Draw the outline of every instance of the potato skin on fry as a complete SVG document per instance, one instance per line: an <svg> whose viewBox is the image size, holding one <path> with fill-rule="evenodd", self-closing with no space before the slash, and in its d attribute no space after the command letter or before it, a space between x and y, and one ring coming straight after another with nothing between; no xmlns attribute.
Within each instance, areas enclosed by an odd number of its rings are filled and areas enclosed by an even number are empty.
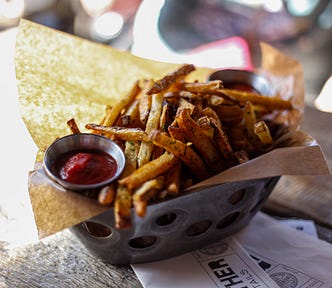
<svg viewBox="0 0 332 288"><path fill-rule="evenodd" d="M119 184L117 186L115 201L114 204L114 215L116 228L120 229L121 228L126 228L131 226L131 218L132 196L132 192L126 187ZM125 167L120 177L125 177L129 175L135 171L137 167L137 157L139 149L139 141L129 141L129 140L125 142L124 154L125 152L126 162Z"/></svg>
<svg viewBox="0 0 332 288"><path fill-rule="evenodd" d="M204 179L211 176L204 162L191 147L187 145L180 141L170 137L160 132L161 131L154 130L148 135L155 145L162 147L166 150L182 160L183 162L194 175L199 179Z"/></svg>
<svg viewBox="0 0 332 288"><path fill-rule="evenodd" d="M108 116L107 114L107 119L104 119L104 123L102 123L106 126L110 126L114 124L118 118L120 114L122 109L123 109L127 106L133 101L140 91L140 88L138 84L138 81L136 81L126 97L119 101L116 105L112 106L111 110L110 110Z"/></svg>
<svg viewBox="0 0 332 288"><path fill-rule="evenodd" d="M140 128L130 128L114 126L104 126L96 124L86 124L85 128L101 132L107 135L117 136L116 137L122 140L129 140L136 141L134 140L144 141L148 141L148 138L146 133Z"/></svg>
<svg viewBox="0 0 332 288"><path fill-rule="evenodd" d="M187 64L182 66L178 69L172 73L167 75L161 79L154 82L154 83L151 88L147 92L147 94L152 94L159 93L165 90L182 77L185 76L196 69L193 64Z"/></svg>
<svg viewBox="0 0 332 288"><path fill-rule="evenodd" d="M203 158L209 169L215 173L220 172L225 169L225 166L219 152L211 140L204 132L195 121L191 118L189 109L182 109L178 114L176 118L178 124L186 136L193 144L203 157Z"/></svg>
<svg viewBox="0 0 332 288"><path fill-rule="evenodd" d="M271 97L259 94L244 91L240 91L231 89L220 89L219 92L224 94L231 98L232 100L237 101L242 104L243 104L248 101L249 101L254 105L261 105L269 107L270 110L288 110L292 109L292 103L288 100L284 100L280 98L275 97Z"/></svg>
<svg viewBox="0 0 332 288"><path fill-rule="evenodd" d="M217 91L222 88L223 88L222 81L220 80L211 80L211 81L204 83L196 83L198 82L190 83L185 83L183 86L183 88L187 91L194 93L206 93L208 94L213 93Z"/></svg>
<svg viewBox="0 0 332 288"><path fill-rule="evenodd" d="M131 190L137 188L145 182L165 172L177 162L176 157L168 152L165 152L164 154L150 162L140 167L131 174L124 178L119 180L118 183L125 186Z"/></svg>
<svg viewBox="0 0 332 288"><path fill-rule="evenodd" d="M120 229L127 228L131 226L131 215L132 199L131 195L132 195L131 191L129 191L127 187L120 185L118 185L116 193L116 196L114 204L114 212L115 224L116 228Z"/></svg>
<svg viewBox="0 0 332 288"><path fill-rule="evenodd" d="M109 205L113 203L115 196L115 184L114 181L111 185L103 187L99 193L98 198L98 202L102 205Z"/></svg>
<svg viewBox="0 0 332 288"><path fill-rule="evenodd" d="M81 133L81 132L74 118L73 118L69 120L68 119L67 124L73 134L76 134Z"/></svg>

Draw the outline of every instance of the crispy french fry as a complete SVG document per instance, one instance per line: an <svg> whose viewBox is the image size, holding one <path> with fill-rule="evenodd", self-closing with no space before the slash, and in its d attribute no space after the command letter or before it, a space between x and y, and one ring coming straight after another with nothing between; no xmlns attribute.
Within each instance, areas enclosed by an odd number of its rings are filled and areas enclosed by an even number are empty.
<svg viewBox="0 0 332 288"><path fill-rule="evenodd" d="M201 128L205 135L211 139L213 139L214 133L214 129L211 125L209 117L205 116L198 118L197 122L200 128Z"/></svg>
<svg viewBox="0 0 332 288"><path fill-rule="evenodd" d="M163 98L161 94L153 94L152 97L151 111L150 111L146 125L145 131L147 134L151 131L159 128L159 125L162 107ZM153 143L152 143L148 141L144 141L141 143L140 150L138 156L138 166L140 167L149 162L152 156L153 152Z"/></svg>
<svg viewBox="0 0 332 288"><path fill-rule="evenodd" d="M219 117L215 111L210 107L205 107L207 108L204 108L202 112L203 112L204 115L215 120L215 122L220 130L221 128L222 130L222 124Z"/></svg>
<svg viewBox="0 0 332 288"><path fill-rule="evenodd" d="M246 134L246 129L243 123L237 123L237 125L233 125L230 127L228 127L227 134L229 138L232 147L234 151L238 151L241 150L247 151L248 153L254 150L253 148L254 148L252 144L250 143L245 134Z"/></svg>
<svg viewBox="0 0 332 288"><path fill-rule="evenodd" d="M167 127L166 125L167 121L168 106L167 104L163 106L162 105L162 109L159 121L159 124L160 130L165 131L166 131Z"/></svg>
<svg viewBox="0 0 332 288"><path fill-rule="evenodd" d="M214 140L218 147L220 152L224 158L224 159L228 161L232 160L233 156L234 156L232 147L231 146L230 142L227 135L223 129L219 126L218 121L211 117L210 121L211 125L214 129Z"/></svg>
<svg viewBox="0 0 332 288"><path fill-rule="evenodd" d="M259 137L260 141L264 144L272 144L273 142L273 140L270 132L268 127L264 121L260 121L254 124L254 133Z"/></svg>
<svg viewBox="0 0 332 288"><path fill-rule="evenodd" d="M115 225L118 229L130 227L131 225L131 217L132 197L131 192L127 187L120 185L118 185L116 193L116 196L114 204L114 209Z"/></svg>
<svg viewBox="0 0 332 288"><path fill-rule="evenodd" d="M72 133L72 134L76 134L81 133L81 132L74 118L73 118L69 120L68 119L67 124L70 129Z"/></svg>
<svg viewBox="0 0 332 288"><path fill-rule="evenodd" d="M115 222L116 228L125 228L130 227L131 223L132 192L128 188L118 184L117 187L114 206L114 212ZM125 167L121 175L122 178L128 176L136 170L137 166L137 157L140 143L137 141L126 141L125 146L124 152L126 159Z"/></svg>
<svg viewBox="0 0 332 288"><path fill-rule="evenodd" d="M144 80L143 86L139 99L139 116L141 123L143 123L145 125L148 118L149 112L150 112L152 99L151 95L146 94L149 89L150 89L153 83L153 81L151 80L146 80L145 82Z"/></svg>
<svg viewBox="0 0 332 288"><path fill-rule="evenodd" d="M114 182L109 185L104 187L100 190L100 191L98 195L98 203L99 203L106 206L112 204L115 198L116 189L115 188L115 182Z"/></svg>
<svg viewBox="0 0 332 288"><path fill-rule="evenodd" d="M163 175L158 177L147 181L138 188L133 195L133 203L135 210L136 214L141 217L144 217L146 213L148 201L156 195L157 191L161 190L163 188L164 184L164 179Z"/></svg>
<svg viewBox="0 0 332 288"><path fill-rule="evenodd" d="M195 107L195 105L186 100L182 98L181 97L178 104L178 108L177 111L184 109L190 109L191 113L194 111Z"/></svg>
<svg viewBox="0 0 332 288"><path fill-rule="evenodd" d="M168 152L165 152L164 154L157 158L140 167L131 174L126 177L119 180L118 183L125 186L129 189L132 190L137 188L145 182L154 178L160 175L166 171L176 163L176 157Z"/></svg>
<svg viewBox="0 0 332 288"><path fill-rule="evenodd" d="M226 99L220 95L215 95L211 94L213 95L209 95L208 101L209 105L213 106L224 105L234 105L235 103L234 101L227 99Z"/></svg>
<svg viewBox="0 0 332 288"><path fill-rule="evenodd" d="M238 123L242 121L243 117L243 110L237 105L217 105L219 106L214 106L214 109L219 117L220 121L223 123ZM231 125L236 125L234 124L233 124Z"/></svg>
<svg viewBox="0 0 332 288"><path fill-rule="evenodd" d="M122 172L121 177L122 178L127 176L134 172L137 168L137 159L140 146L140 142L136 140L127 140L125 143L125 147L124 152L126 160L125 165L124 171Z"/></svg>
<svg viewBox="0 0 332 288"><path fill-rule="evenodd" d="M144 183L134 192L133 197L133 201L147 201L151 199L155 195L156 191L161 189L164 187L164 183L165 181L164 176L159 176L155 178L150 180L149 180Z"/></svg>
<svg viewBox="0 0 332 288"><path fill-rule="evenodd" d="M134 205L136 215L138 215L140 217L144 217L146 214L148 203L147 201L143 200L141 201L136 201L133 203Z"/></svg>
<svg viewBox="0 0 332 288"><path fill-rule="evenodd" d="M267 106L270 108L268 109L277 110L288 110L292 109L292 105L291 101L282 99L277 97L271 97L254 93L249 92L230 89L220 89L219 92L226 95L230 98L235 101L237 101L242 104L244 104L248 101L249 101L254 105L262 105Z"/></svg>
<svg viewBox="0 0 332 288"><path fill-rule="evenodd" d="M181 159L188 168L198 179L202 179L206 178L210 175L206 166L202 160L198 155L191 147L180 141L172 138L163 133L159 131L155 130L148 135L155 145L163 147L167 151L173 154L177 157Z"/></svg>
<svg viewBox="0 0 332 288"><path fill-rule="evenodd" d="M196 93L184 90L180 90L177 95L179 96L177 97L181 97L189 99L196 99L202 96L198 93Z"/></svg>
<svg viewBox="0 0 332 288"><path fill-rule="evenodd" d="M209 137L205 135L205 134L196 122L191 118L189 109L182 109L178 114L176 118L179 126L183 131L186 136L193 144L198 151L199 151L210 170L216 173L222 171L225 167L221 157L217 149Z"/></svg>
<svg viewBox="0 0 332 288"><path fill-rule="evenodd" d="M170 125L171 111L171 107L167 102L162 108L162 110L160 118L159 126L161 131L167 131L168 126Z"/></svg>
<svg viewBox="0 0 332 288"><path fill-rule="evenodd" d="M180 161L177 161L177 162L172 169L170 169L166 172L165 179L166 183L165 184L165 189L169 195L170 194L173 195L173 196L178 194L180 191L181 171L182 166Z"/></svg>
<svg viewBox="0 0 332 288"><path fill-rule="evenodd" d="M117 121L116 126L126 127L133 128L141 128L142 126L139 117L139 99L135 99L128 107L126 111L125 111L122 116L121 114Z"/></svg>
<svg viewBox="0 0 332 288"><path fill-rule="evenodd" d="M103 122L104 126L111 126L115 123L119 116L122 110L128 105L133 102L133 101L140 91L140 88L137 80L126 97L123 98L113 106L106 118Z"/></svg>
<svg viewBox="0 0 332 288"><path fill-rule="evenodd" d="M190 64L185 64L172 73L169 74L162 78L162 79L155 81L151 88L147 93L148 94L152 94L159 93L166 90L167 89L173 84L177 81L178 81L191 72L195 70L194 66Z"/></svg>
<svg viewBox="0 0 332 288"><path fill-rule="evenodd" d="M105 112L105 114L103 118L100 123L100 125L105 125L105 124L107 121L107 119L111 113L112 107L111 105L106 105Z"/></svg>
<svg viewBox="0 0 332 288"><path fill-rule="evenodd" d="M253 109L253 104L252 106L251 102L247 101L245 104L243 111L243 116L244 122L246 129L249 141L253 144L256 144L258 139L257 136L254 131L254 126L257 120L256 117L255 113Z"/></svg>
<svg viewBox="0 0 332 288"><path fill-rule="evenodd" d="M188 83L184 83L183 88L183 89L193 93L205 93L209 94L210 93L214 93L222 88L223 88L222 81L220 80L212 80L204 83L198 82Z"/></svg>
<svg viewBox="0 0 332 288"><path fill-rule="evenodd" d="M184 134L181 129L177 126L173 126L173 125L168 127L168 132L172 138L180 141L184 143L187 143L186 138Z"/></svg>
<svg viewBox="0 0 332 288"><path fill-rule="evenodd" d="M96 124L91 123L84 126L88 129L96 131L100 131L106 135L110 135L115 136L120 139L123 140L131 140L136 141L134 140L144 141L148 141L147 133L140 128L131 128L112 126L103 126Z"/></svg>
<svg viewBox="0 0 332 288"><path fill-rule="evenodd" d="M253 109L254 109L256 115L259 115L259 117L263 117L262 116L267 114L273 111L273 109L271 110L268 106L260 105L253 105Z"/></svg>

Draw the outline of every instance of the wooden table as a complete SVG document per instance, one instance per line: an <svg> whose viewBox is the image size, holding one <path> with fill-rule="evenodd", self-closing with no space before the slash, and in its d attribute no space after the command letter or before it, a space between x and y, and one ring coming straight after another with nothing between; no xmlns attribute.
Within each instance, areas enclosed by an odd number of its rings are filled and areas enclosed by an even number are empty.
<svg viewBox="0 0 332 288"><path fill-rule="evenodd" d="M18 248L13 248L0 237L0 287L138 287L142 287L133 271L129 266L116 266L104 263L92 256L69 230L65 230L41 241ZM263 209L270 214L280 217L298 217L316 220L319 237L332 243L332 194L331 190L332 184L331 176L296 177L283 176ZM3 155L4 159L12 160L10 152L19 153L18 157L22 157L27 154L27 150L31 144L27 135L22 135L24 128L17 115L13 118L7 118L5 111L12 108L13 113L18 113L15 100L11 99L2 106L1 117L1 123L15 123L14 127L5 127L3 133L10 139L19 133L18 141L12 142L1 141L1 151L6 151L9 156ZM332 114L323 113L308 107L305 114L305 119L302 129L311 133L318 141L325 151L330 167L332 167L331 137L329 136ZM8 169L1 171L3 188L1 192L19 197L22 202L27 201L27 193L23 195L22 191L27 184L23 181L13 181L6 179L21 168L23 174L16 174L15 179L25 179L28 169L24 163L32 163L34 147L31 146L29 158L24 160L23 167L17 166L16 162L11 161ZM1 87L3 95L7 96L16 93L15 89L9 88L9 81L14 81L14 71L10 71L11 76L1 75L5 77ZM26 233L30 231L30 227L24 221L21 226L16 226L18 237L25 237ZM10 42L8 47L13 48L15 36L7 34L6 39ZM0 207L0 227L7 215L3 216L1 202ZM8 55L1 59L2 66ZM13 63L9 63L7 74L11 68ZM2 194L0 199L4 200L7 195ZM26 214L26 218L33 217ZM2 89L7 89L5 94Z"/></svg>

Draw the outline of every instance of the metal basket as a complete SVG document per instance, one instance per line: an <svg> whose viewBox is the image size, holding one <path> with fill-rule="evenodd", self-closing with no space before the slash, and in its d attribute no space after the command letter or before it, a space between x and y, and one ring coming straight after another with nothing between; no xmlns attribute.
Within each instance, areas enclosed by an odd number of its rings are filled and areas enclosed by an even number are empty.
<svg viewBox="0 0 332 288"><path fill-rule="evenodd" d="M234 182L213 186L183 194L173 199L149 205L146 216L142 219L136 215L132 209L132 228L120 230L114 228L114 210L110 209L102 214L71 228L73 232L92 253L106 262L114 264L130 264L155 261L179 255L197 249L226 237L236 232L245 226L259 209L274 188L280 177L267 178ZM241 83L248 84L261 93L269 94L270 84L264 77L251 71L246 71L228 69L216 71L210 75L209 80L221 79L226 87L228 83Z"/></svg>
<svg viewBox="0 0 332 288"><path fill-rule="evenodd" d="M236 182L223 184L193 191L163 202L149 205L146 216L140 219L132 209L132 227L128 229L117 230L114 225L114 212L112 208L99 215L71 228L71 230L94 255L109 263L116 264L130 264L156 261L179 255L197 249L226 237L236 232L245 226L260 208L276 185L280 177L267 178Z"/></svg>

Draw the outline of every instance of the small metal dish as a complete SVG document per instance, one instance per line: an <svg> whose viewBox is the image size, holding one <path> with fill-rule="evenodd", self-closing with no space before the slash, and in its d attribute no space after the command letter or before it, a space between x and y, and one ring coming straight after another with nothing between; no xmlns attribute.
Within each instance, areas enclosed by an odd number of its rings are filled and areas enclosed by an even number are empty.
<svg viewBox="0 0 332 288"><path fill-rule="evenodd" d="M224 69L226 70L220 70L216 71L209 76L209 80L222 80L223 84L225 88L230 88L231 85L236 84L246 84L250 86L254 89L259 93L263 95L271 95L271 85L267 79L264 76L248 70Z"/></svg>
<svg viewBox="0 0 332 288"><path fill-rule="evenodd" d="M89 133L81 133L77 134L68 135L58 139L51 144L46 151L44 156L43 165L45 171L48 177L62 186L67 189L75 191L91 190L105 186L109 184L119 176L123 170L125 165L125 157L123 152L117 144L111 140L103 136ZM107 180L93 184L76 184L68 182L59 177L55 167L55 161L64 154L75 150L98 150L106 153L113 157L117 164L117 169L113 177L107 179Z"/></svg>

